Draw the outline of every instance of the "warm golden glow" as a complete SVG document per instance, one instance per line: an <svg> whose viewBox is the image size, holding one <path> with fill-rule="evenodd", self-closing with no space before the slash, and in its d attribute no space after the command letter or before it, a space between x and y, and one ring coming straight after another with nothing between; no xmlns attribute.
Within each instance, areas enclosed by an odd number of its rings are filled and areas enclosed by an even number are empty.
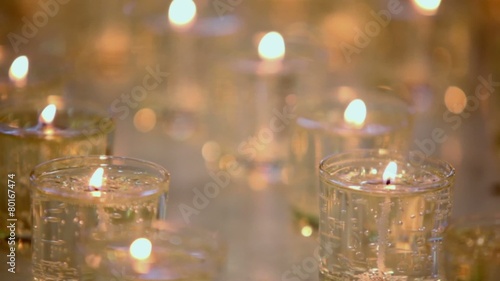
<svg viewBox="0 0 500 281"><path fill-rule="evenodd" d="M54 104L50 104L45 107L41 113L39 118L39 122L43 124L51 124L53 121L55 117L56 113L56 107Z"/></svg>
<svg viewBox="0 0 500 281"><path fill-rule="evenodd" d="M152 250L152 245L151 241L146 238L138 238L131 243L129 251L131 256L135 259L138 260L145 260L149 258L151 254Z"/></svg>
<svg viewBox="0 0 500 281"><path fill-rule="evenodd" d="M269 32L262 38L259 44L258 48L258 52L261 59L268 61L278 61L283 59L285 55L285 43L283 38L280 33L276 32Z"/></svg>
<svg viewBox="0 0 500 281"><path fill-rule="evenodd" d="M209 162L213 162L218 160L221 155L221 148L219 144L217 142L213 141L209 141L205 143L204 143L202 147L202 155L205 161Z"/></svg>
<svg viewBox="0 0 500 281"><path fill-rule="evenodd" d="M394 183L396 178L398 168L396 163L392 161L387 165L387 166L382 176L383 182L386 186L386 189L395 189Z"/></svg>
<svg viewBox="0 0 500 281"><path fill-rule="evenodd" d="M29 67L29 61L27 57L25 56L20 56L13 61L9 70L9 79L18 87L23 87L25 86L27 82L27 78Z"/></svg>
<svg viewBox="0 0 500 281"><path fill-rule="evenodd" d="M104 169L102 168L98 168L93 174L90 179L89 182L89 187L90 187L92 191L91 192L92 196L96 197L100 197L101 196L101 192L100 190L102 186L103 182Z"/></svg>
<svg viewBox="0 0 500 281"><path fill-rule="evenodd" d="M461 89L455 86L451 86L449 87L448 87L445 93L444 101L446 106L449 111L453 113L458 114L462 113L465 108L467 104L467 97L464 91Z"/></svg>
<svg viewBox="0 0 500 281"><path fill-rule="evenodd" d="M138 110L134 116L133 121L134 125L138 131L145 133L150 131L154 129L156 125L157 117L155 111L149 108L143 108L139 110Z"/></svg>
<svg viewBox="0 0 500 281"><path fill-rule="evenodd" d="M415 7L416 7L418 12L424 15L432 15L436 14L441 2L441 0L413 0L413 3Z"/></svg>
<svg viewBox="0 0 500 281"><path fill-rule="evenodd" d="M169 8L168 13L168 17L169 21L174 28L178 30L185 30L191 27L194 22L196 15L197 11L196 4L191 0L173 0Z"/></svg>
<svg viewBox="0 0 500 281"><path fill-rule="evenodd" d="M302 236L306 237L310 237L312 235L313 231L312 227L308 225L302 227L301 232Z"/></svg>
<svg viewBox="0 0 500 281"><path fill-rule="evenodd" d="M365 103L360 99L356 99L352 101L351 101L349 105L347 107L344 113L344 118L345 122L351 126L358 128L362 127L364 124L367 115L367 111Z"/></svg>

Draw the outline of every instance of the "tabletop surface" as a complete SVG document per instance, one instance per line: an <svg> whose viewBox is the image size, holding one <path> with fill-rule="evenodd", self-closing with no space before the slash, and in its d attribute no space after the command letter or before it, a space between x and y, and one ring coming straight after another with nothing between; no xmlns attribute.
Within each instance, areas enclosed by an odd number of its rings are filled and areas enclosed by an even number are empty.
<svg viewBox="0 0 500 281"><path fill-rule="evenodd" d="M135 131L129 120L124 120L118 124L116 139L115 154L141 158L156 162L165 166L172 173L172 178L168 208L168 220L201 226L220 233L227 245L227 262L224 275L225 280L282 280L291 274L301 274L301 280L317 280L317 270L311 271L301 266L303 261L313 256L317 246L317 236L303 237L294 222L286 198L286 186L279 183L266 183L257 188L249 186L245 178L231 178L229 184L221 190L218 196L210 200L209 204L197 214L185 219L179 208L180 204L192 205L194 188L201 188L212 180L207 171L202 157L200 144L174 141L159 133L144 134ZM457 179L455 189L453 217L483 213L498 212L500 197L494 195L494 184L497 179L495 155L482 148L487 145L488 138L484 137L484 127L480 118L477 116L466 121L460 130L450 133L446 145L442 147L439 153L441 157L451 162L456 168ZM25 281L30 279L30 260L28 254L18 253L15 274L9 273L2 262L1 280ZM438 123L429 121L427 116L417 120L416 129L417 134L423 135Z"/></svg>

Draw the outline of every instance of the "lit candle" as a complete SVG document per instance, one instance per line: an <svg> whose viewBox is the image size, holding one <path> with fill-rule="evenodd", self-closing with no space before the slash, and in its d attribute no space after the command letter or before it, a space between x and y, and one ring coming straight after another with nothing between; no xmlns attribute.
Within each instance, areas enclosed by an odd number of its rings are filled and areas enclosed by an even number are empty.
<svg viewBox="0 0 500 281"><path fill-rule="evenodd" d="M443 232L451 212L451 193L454 182L454 169L448 163L434 159L420 159L419 163L413 163L414 154L402 155L396 151L381 150L360 150L333 155L320 162L320 241L323 253L319 270L325 278L344 280L404 280L408 278L420 278L424 280L439 280L437 258L441 251L441 241Z"/></svg>
<svg viewBox="0 0 500 281"><path fill-rule="evenodd" d="M201 37L197 32L198 23L197 14L197 7L195 2L191 0L173 0L168 7L168 14L164 15L164 19L169 21L168 39L167 44L170 49L167 54L169 77L171 83L167 83L166 92L157 97L159 103L170 112L162 115L172 116L172 119L163 120L166 124L166 133L176 140L184 140L194 135L199 121L194 118L204 111L206 106L204 89L200 83L200 61L204 58L200 55L200 50L198 46ZM177 125L183 123L182 129Z"/></svg>
<svg viewBox="0 0 500 281"><path fill-rule="evenodd" d="M412 3L417 12L423 15L427 16L431 16L436 14L439 7L441 3L441 0L412 0Z"/></svg>
<svg viewBox="0 0 500 281"><path fill-rule="evenodd" d="M150 226L137 231L121 232L109 232L105 240L95 239L94 244L88 244L86 251L100 261L99 266L94 267L92 272L104 280L128 280L141 281L154 280L158 281L179 280L218 280L225 258L225 246L215 234L203 229L172 224L165 221L156 221Z"/></svg>
<svg viewBox="0 0 500 281"><path fill-rule="evenodd" d="M21 88L26 86L29 67L29 61L27 57L25 56L20 56L14 60L9 70L9 78L15 85L17 87Z"/></svg>
<svg viewBox="0 0 500 281"><path fill-rule="evenodd" d="M47 98L25 97L14 98L0 105L0 173L0 179L6 182L9 174L15 175L16 211L11 216L7 211L7 192L0 194L1 210L0 235L5 238L5 226L7 215L17 220L16 230L17 238L30 239L31 233L30 197L28 187L30 170L36 165L44 161L55 158L73 155L104 154L110 151L112 131L114 130L114 122L110 119L105 111L99 111L98 106L87 107L83 101L70 100L55 96L48 96Z"/></svg>
<svg viewBox="0 0 500 281"><path fill-rule="evenodd" d="M235 62L234 69L238 104L234 112L237 128L236 142L237 154L242 162L254 167L272 167L266 171L278 172L278 178L287 154L286 145L288 128L295 109L295 99L297 92L297 85L299 81L299 73L302 69L299 61L286 58L286 46L283 36L275 30L262 35L257 47L258 59L240 59ZM251 138L260 139L255 146L250 145L244 140ZM277 112L281 113L285 112L285 120L274 121L277 117Z"/></svg>
<svg viewBox="0 0 500 281"><path fill-rule="evenodd" d="M172 28L177 31L183 32L188 30L194 25L197 9L196 4L191 0L173 0L169 7L168 14L168 18Z"/></svg>
<svg viewBox="0 0 500 281"><path fill-rule="evenodd" d="M288 169L290 189L289 198L295 215L300 225L310 226L317 230L319 213L317 200L318 192L318 162L327 155L361 148L386 148L402 150L406 149L410 139L410 133L412 121L411 108L392 91L375 90L370 92L343 86L339 88L316 105L308 105L300 110L293 126L290 148L290 155Z"/></svg>
<svg viewBox="0 0 500 281"><path fill-rule="evenodd" d="M33 237L32 241L33 257L33 272L35 280L41 279L66 280L95 280L92 272L106 262L106 257L100 254L112 248L110 244L122 242L114 235L130 235L150 228L154 220L166 210L164 204L167 195L170 177L167 171L157 164L137 159L111 156L76 156L51 160L36 166L31 174L32 192ZM133 242L134 260L148 262L145 255L137 252L137 248L144 250L144 242ZM142 270L140 264L137 269Z"/></svg>

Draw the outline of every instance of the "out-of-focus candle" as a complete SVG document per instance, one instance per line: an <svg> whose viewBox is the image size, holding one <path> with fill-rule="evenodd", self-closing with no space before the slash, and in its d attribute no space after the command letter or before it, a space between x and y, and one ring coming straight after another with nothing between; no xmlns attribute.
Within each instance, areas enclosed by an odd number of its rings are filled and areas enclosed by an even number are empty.
<svg viewBox="0 0 500 281"><path fill-rule="evenodd" d="M286 50L284 39L280 33L273 31L264 35L259 43L258 48L258 52L259 56L262 61L259 66L257 72L264 75L267 74L274 74L282 70L281 68L283 67L282 62L285 56Z"/></svg>
<svg viewBox="0 0 500 281"><path fill-rule="evenodd" d="M305 106L299 110L292 131L288 169L290 190L288 194L293 211L300 227L311 226L316 230L318 225L319 210L317 201L318 191L318 185L317 178L319 161L327 155L359 148L381 148L404 149L408 146L412 124L411 108L392 91L357 89L345 86L336 89L325 99L315 105Z"/></svg>
<svg viewBox="0 0 500 281"><path fill-rule="evenodd" d="M20 56L14 60L9 70L9 78L15 85L15 86L20 88L26 86L27 82L27 78L29 69L29 61L27 57L25 56Z"/></svg>
<svg viewBox="0 0 500 281"><path fill-rule="evenodd" d="M224 243L213 233L202 229L177 225L164 221L155 221L153 225L136 231L122 232L108 232L106 239L94 239L85 245L86 255L90 255L100 260L100 264L92 269L92 273L96 275L98 281L113 280L159 281L178 280L197 280L204 281L219 280L220 275L226 256Z"/></svg>
<svg viewBox="0 0 500 281"><path fill-rule="evenodd" d="M112 133L114 129L114 123L105 110L100 111L98 106L85 104L85 102L67 99L57 96L49 96L45 98L29 97L22 99L13 98L0 105L0 179L7 181L7 175L15 175L16 189L16 206L15 213L11 214L7 212L7 193L2 192L0 196L1 209L0 234L2 238L7 235L5 225L7 217L17 219L16 226L16 238L30 239L31 233L30 194L28 188L29 173L34 166L47 160L60 157L74 155L104 154L110 152L112 144Z"/></svg>
<svg viewBox="0 0 500 281"><path fill-rule="evenodd" d="M168 18L172 28L177 31L185 31L191 28L194 24L197 12L197 8L195 3L191 0L173 0L169 7L168 14Z"/></svg>
<svg viewBox="0 0 500 281"><path fill-rule="evenodd" d="M418 13L428 16L435 15L441 3L441 0L413 0L412 3Z"/></svg>

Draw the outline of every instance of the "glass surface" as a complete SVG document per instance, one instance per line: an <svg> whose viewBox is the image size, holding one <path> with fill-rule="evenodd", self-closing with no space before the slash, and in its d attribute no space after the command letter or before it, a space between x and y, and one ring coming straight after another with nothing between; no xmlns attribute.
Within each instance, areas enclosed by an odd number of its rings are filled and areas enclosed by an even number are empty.
<svg viewBox="0 0 500 281"><path fill-rule="evenodd" d="M383 148L403 150L408 148L411 137L412 123L412 114L410 106L393 91L386 89L360 89L349 87L334 88L328 95L299 111L292 125L288 164L289 184L288 196L295 216L299 223L305 223L317 229L319 216L318 199L319 184L318 179L318 163L329 154L347 151L351 149L370 148ZM344 120L344 112L353 99L362 99L367 107L367 117L362 127L358 128L350 127Z"/></svg>
<svg viewBox="0 0 500 281"><path fill-rule="evenodd" d="M442 264L445 275L447 281L489 281L498 280L500 273L500 216L471 217L462 218L452 223L445 231L443 245L443 257Z"/></svg>
<svg viewBox="0 0 500 281"><path fill-rule="evenodd" d="M107 232L127 232L148 227L164 210L165 199L169 181L169 173L157 164L135 159L107 156L89 156L87 157L74 157L58 159L43 163L35 168L31 176L32 194L33 234L32 242L33 254L32 259L34 280L92 280L92 275L81 250L87 238L93 231ZM103 185L99 188L90 186L90 178L98 168L104 168Z"/></svg>
<svg viewBox="0 0 500 281"><path fill-rule="evenodd" d="M451 211L451 190L454 179L454 169L446 163L436 160L427 159L414 163L412 155L400 155L396 151L380 150L364 150L348 153L337 154L325 159L320 166L320 241L322 252L320 269L323 280L439 280L437 257L441 250L442 235ZM395 161L398 167L396 176L391 180L383 179L383 174L390 161Z"/></svg>
<svg viewBox="0 0 500 281"><path fill-rule="evenodd" d="M6 183L11 180L16 202L15 212L11 217L17 219L16 232L16 237L29 240L31 235L31 218L29 184L29 174L36 165L48 160L61 157L76 155L102 154L111 153L115 124L103 107L88 102L51 95L47 96L33 94L33 96L22 95L6 100L0 107L0 179ZM0 195L1 210L0 215L0 237L7 235L4 225L8 214L7 210L8 190L4 189ZM38 120L43 109L50 104L54 104L57 108L54 120L50 126L45 126ZM12 178L6 178L11 174Z"/></svg>
<svg viewBox="0 0 500 281"><path fill-rule="evenodd" d="M90 235L84 246L85 259L90 265L98 280L139 280L143 281L150 280L162 281L173 280L218 280L225 258L225 247L217 235L206 230L189 226L182 226L163 221L156 221L149 227L127 232L112 232L104 233L97 230Z"/></svg>

